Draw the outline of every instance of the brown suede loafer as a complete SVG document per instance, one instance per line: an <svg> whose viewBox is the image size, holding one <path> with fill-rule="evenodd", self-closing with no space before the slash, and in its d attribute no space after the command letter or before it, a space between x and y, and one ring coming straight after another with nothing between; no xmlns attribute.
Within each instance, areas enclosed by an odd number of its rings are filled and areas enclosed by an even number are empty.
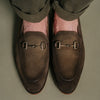
<svg viewBox="0 0 100 100"><path fill-rule="evenodd" d="M55 81L58 87L63 93L67 94L72 93L75 89L77 85L80 78L84 63L84 57L85 53L82 35L81 30L80 24L79 22L78 31L77 33L73 31L59 31L56 35L55 34L53 38L52 49L52 57L51 57L53 69L54 74L55 78Z"/></svg>
<svg viewBox="0 0 100 100"><path fill-rule="evenodd" d="M30 93L35 94L40 92L44 86L46 81L48 71L49 61L49 44L48 37L41 32L25 32L27 33L23 34L23 28L22 30L18 35L16 45L16 63L19 74L23 84L26 90Z"/></svg>

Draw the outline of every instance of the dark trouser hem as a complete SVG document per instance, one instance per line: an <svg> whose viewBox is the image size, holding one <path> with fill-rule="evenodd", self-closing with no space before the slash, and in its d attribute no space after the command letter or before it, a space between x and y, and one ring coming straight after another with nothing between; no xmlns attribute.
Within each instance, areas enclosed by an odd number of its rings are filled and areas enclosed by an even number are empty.
<svg viewBox="0 0 100 100"><path fill-rule="evenodd" d="M58 16L65 20L71 21L72 20L79 18L80 14L81 16L89 6L90 2L84 6L81 7L83 8L77 9L77 11L73 10L74 11L70 11L68 10L70 9L66 10L61 6L59 1L55 0L53 4L53 7ZM76 7L74 6L72 5L72 7ZM89 0L91 1L93 0ZM66 4L65 6L67 6ZM69 0L69 1L70 1L71 0ZM82 1L83 0L81 0L81 1ZM79 5L80 5L80 4L79 3Z"/></svg>
<svg viewBox="0 0 100 100"><path fill-rule="evenodd" d="M12 5L14 9L19 17L30 22L39 22L47 16L49 12L50 8L50 0L48 0L45 5L40 11L33 14L29 13L27 13L18 8L18 7L11 2Z"/></svg>

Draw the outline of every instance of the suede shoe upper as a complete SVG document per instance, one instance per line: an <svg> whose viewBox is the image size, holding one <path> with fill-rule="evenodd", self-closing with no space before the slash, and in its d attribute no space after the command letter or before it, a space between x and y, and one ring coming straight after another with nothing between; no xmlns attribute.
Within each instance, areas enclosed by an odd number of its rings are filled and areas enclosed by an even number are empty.
<svg viewBox="0 0 100 100"><path fill-rule="evenodd" d="M85 53L83 40L80 26L80 24L79 22L78 31L77 33L72 31L60 31L54 35L52 45L52 57L51 57L53 69L54 74L56 83L58 87L62 92L67 94L72 93L75 89L79 81L81 74L83 68L84 62Z"/></svg>
<svg viewBox="0 0 100 100"><path fill-rule="evenodd" d="M47 36L40 32L28 32L24 34L20 34L18 38L18 40L16 44L16 61L18 70L24 86L28 92L33 93L33 94L36 93L40 92L40 91L43 87L45 83L48 71L49 59L49 42Z"/></svg>

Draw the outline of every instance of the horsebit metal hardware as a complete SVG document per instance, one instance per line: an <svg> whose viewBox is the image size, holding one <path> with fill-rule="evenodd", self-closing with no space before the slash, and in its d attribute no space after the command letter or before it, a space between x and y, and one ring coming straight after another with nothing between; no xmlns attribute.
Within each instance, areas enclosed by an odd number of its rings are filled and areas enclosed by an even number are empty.
<svg viewBox="0 0 100 100"><path fill-rule="evenodd" d="M77 48L78 50L79 44L76 40L72 42L74 43L72 44L62 44L61 41L55 41L55 45L54 43L55 47L55 48L60 49L62 48L60 47L74 47L72 48L76 50Z"/></svg>
<svg viewBox="0 0 100 100"><path fill-rule="evenodd" d="M41 41L40 45L34 44L30 44L27 42L23 42L21 43L21 47L27 50L29 48L27 47L35 48L39 46L41 46L39 47L43 50L46 49L47 43L46 43L43 41Z"/></svg>

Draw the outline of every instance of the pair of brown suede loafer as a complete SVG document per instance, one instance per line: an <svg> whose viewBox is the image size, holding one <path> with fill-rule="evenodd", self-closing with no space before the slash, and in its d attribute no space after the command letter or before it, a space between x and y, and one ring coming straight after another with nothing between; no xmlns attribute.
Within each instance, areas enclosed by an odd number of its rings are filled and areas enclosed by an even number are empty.
<svg viewBox="0 0 100 100"><path fill-rule="evenodd" d="M21 30L19 33L17 38L16 47L16 62L18 71L23 84L26 90L30 93L35 94L40 92L43 88L45 84L47 77L49 66L49 41L48 37L41 32L28 32L24 34L23 33L23 24ZM53 36L51 55L51 61L56 83L59 89L64 93L69 94L67 93L72 93L75 89L79 81L83 66L84 62L84 47L82 35L81 31L80 22L79 25L77 29L78 31L78 33L76 33L72 31L61 31L57 33L57 34Z"/></svg>

